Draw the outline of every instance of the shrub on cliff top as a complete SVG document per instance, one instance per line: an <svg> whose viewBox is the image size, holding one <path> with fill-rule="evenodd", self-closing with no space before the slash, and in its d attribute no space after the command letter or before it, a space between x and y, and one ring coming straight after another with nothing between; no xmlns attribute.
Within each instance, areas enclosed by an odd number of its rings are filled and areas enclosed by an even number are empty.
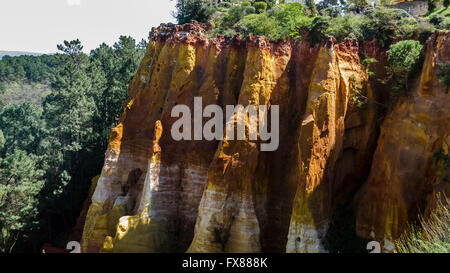
<svg viewBox="0 0 450 273"><path fill-rule="evenodd" d="M398 9L393 9L381 7L378 7L367 11L362 15L357 15L349 14L341 15L336 13L331 10L325 9L320 12L330 20L329 26L323 33L333 36L339 41L343 40L345 38L352 38L360 40L360 41L376 39L382 46L387 48L392 44L399 41L412 38L418 27L417 21L405 11Z"/></svg>
<svg viewBox="0 0 450 273"><path fill-rule="evenodd" d="M328 29L330 25L330 20L326 17L315 17L311 24L310 31L310 42L311 46L320 42L324 39L326 30Z"/></svg>
<svg viewBox="0 0 450 273"><path fill-rule="evenodd" d="M446 93L448 93L448 90L450 86L450 61L448 61L444 63L438 63L438 74L439 82L443 83L446 87Z"/></svg>
<svg viewBox="0 0 450 273"><path fill-rule="evenodd" d="M264 13L260 14L252 14L245 17L235 26L239 31L242 35L247 36L250 34L257 35L262 35L266 36L269 40L277 40L280 38L280 34L277 31L277 24L275 20Z"/></svg>
<svg viewBox="0 0 450 273"><path fill-rule="evenodd" d="M211 3L211 1L205 0L178 0L176 4L176 11L173 15L177 20L178 24L183 24L191 22L193 20L195 20L202 23L207 22L215 11L215 7Z"/></svg>
<svg viewBox="0 0 450 273"><path fill-rule="evenodd" d="M345 38L351 38L361 40L363 39L363 34L361 30L362 20L360 15L346 14L348 15L336 17L332 19L329 26L326 30L325 33L334 37L339 41L341 41Z"/></svg>
<svg viewBox="0 0 450 273"><path fill-rule="evenodd" d="M229 8L233 5L229 2L221 2L219 5L220 7L225 8Z"/></svg>
<svg viewBox="0 0 450 273"><path fill-rule="evenodd" d="M319 11L322 16L326 16L334 18L340 16L342 11L342 8L340 7L327 7L329 8L325 8Z"/></svg>
<svg viewBox="0 0 450 273"><path fill-rule="evenodd" d="M16 149L12 154L0 159L0 253L11 253L19 240L19 236L23 237L23 235L35 230L39 225L38 218L39 194L44 185L44 172L38 168L40 159L36 156L27 154L26 152Z"/></svg>
<svg viewBox="0 0 450 273"><path fill-rule="evenodd" d="M380 7L371 9L360 15L348 14L342 15L339 8L332 6L321 10L321 15L317 16L308 8L298 2L285 4L278 4L267 10L263 11L259 4L265 5L262 1L258 1L253 8L242 3L227 9L216 12L210 21L213 25L213 29L210 34L213 37L219 34L230 36L241 34L245 36L251 34L264 36L273 41L290 38L299 39L303 33L309 32L310 44L316 44L327 34L333 36L340 42L345 38L352 38L364 41L376 39L382 46L386 48L398 41L410 39L416 34L421 34L422 40L426 39L429 28L425 33L417 32L419 24L413 17L403 10ZM258 15L254 15L256 9Z"/></svg>
<svg viewBox="0 0 450 273"><path fill-rule="evenodd" d="M227 36L233 36L238 34L233 28L244 16L255 13L254 7L244 5L240 4L242 5L233 6L223 13L219 12L214 14L211 19L211 24L213 25L212 36L217 36L215 35L221 34Z"/></svg>
<svg viewBox="0 0 450 273"><path fill-rule="evenodd" d="M434 0L428 0L428 10L429 12L433 12L436 8L436 1Z"/></svg>
<svg viewBox="0 0 450 273"><path fill-rule="evenodd" d="M290 37L295 39L300 38L299 29L309 29L314 18L307 16L307 11L303 5L299 3L287 3L289 4L280 5L268 11L267 12L269 17L273 17L277 23L277 30L279 34L281 39Z"/></svg>
<svg viewBox="0 0 450 273"><path fill-rule="evenodd" d="M428 38L433 34L436 29L432 24L430 24L427 20L419 19L417 29L416 27L415 33L416 31L415 37L422 43L420 44L425 44Z"/></svg>
<svg viewBox="0 0 450 273"><path fill-rule="evenodd" d="M255 2L254 7L257 13L261 13L267 10L267 3L263 2Z"/></svg>
<svg viewBox="0 0 450 273"><path fill-rule="evenodd" d="M212 23L217 27L213 31L213 35L219 34L230 35L236 34L238 33L248 37L249 34L265 36L270 40L274 41L290 37L293 38L299 38L299 28L305 28L309 29L313 18L309 17L304 14L305 10L304 6L299 3L290 3L288 4L279 5L265 12L258 14L250 14L241 6L237 6L230 8L228 12L220 16Z"/></svg>
<svg viewBox="0 0 450 273"><path fill-rule="evenodd" d="M439 14L434 14L429 17L429 22L435 26L436 28L444 30L448 30L450 27L450 19L443 15L438 13Z"/></svg>
<svg viewBox="0 0 450 273"><path fill-rule="evenodd" d="M411 71L413 67L417 62L420 56L421 51L423 47L418 41L410 40L404 40L406 41L401 41L391 46L387 53L389 62L391 66L400 67L404 69L409 72Z"/></svg>
<svg viewBox="0 0 450 273"><path fill-rule="evenodd" d="M366 12L363 17L361 28L364 40L369 40L376 39L383 47L387 47L395 42L411 38L412 37L417 26L417 21L405 11L400 9L380 8L375 8Z"/></svg>
<svg viewBox="0 0 450 273"><path fill-rule="evenodd" d="M243 1L239 4L242 6L251 6L251 2L249 1Z"/></svg>
<svg viewBox="0 0 450 273"><path fill-rule="evenodd" d="M410 75L414 68L418 67L421 52L423 47L419 41L410 40L406 40L397 43L391 46L387 52L388 60L390 65L387 67L388 77L388 81L392 87L393 93L392 91L390 102L391 106L394 105L398 97L402 96L407 95L409 90L408 81Z"/></svg>

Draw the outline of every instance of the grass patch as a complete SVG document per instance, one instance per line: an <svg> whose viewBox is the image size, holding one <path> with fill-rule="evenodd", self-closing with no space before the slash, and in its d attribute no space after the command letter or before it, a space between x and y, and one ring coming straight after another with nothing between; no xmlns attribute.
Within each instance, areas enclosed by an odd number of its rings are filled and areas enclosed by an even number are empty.
<svg viewBox="0 0 450 273"><path fill-rule="evenodd" d="M426 220L423 216L419 216L420 226L410 225L409 230L396 241L397 252L402 253L450 253L450 201L447 197L443 197L439 195L436 209L431 214Z"/></svg>

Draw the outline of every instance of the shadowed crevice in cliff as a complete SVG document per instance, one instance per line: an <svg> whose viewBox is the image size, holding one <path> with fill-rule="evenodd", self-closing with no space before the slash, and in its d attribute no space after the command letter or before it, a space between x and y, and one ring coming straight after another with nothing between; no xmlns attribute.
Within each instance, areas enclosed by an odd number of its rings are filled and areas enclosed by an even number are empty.
<svg viewBox="0 0 450 273"><path fill-rule="evenodd" d="M287 246L287 252L311 252L342 251L349 248L350 240L330 245L329 239L340 230L350 229L346 236L351 239L356 235L343 219L352 220L352 213L349 209L355 191L368 174L372 152L376 144L376 119L377 113L373 102L369 102L365 109L358 109L353 103L351 97L355 91L352 86L352 79L358 79L361 86L367 86L367 95L370 99L374 96L367 83L367 76L359 60L358 51L359 47L355 41L348 40L336 45L331 38L325 47L321 49L309 90L308 105L308 111L304 118L298 141L302 164L299 170L299 182L294 204Z"/></svg>
<svg viewBox="0 0 450 273"><path fill-rule="evenodd" d="M261 250L268 253L285 252L292 210L292 206L297 184L297 178L296 167L299 156L297 142L299 135L299 131L305 111L309 85L311 76L318 52L318 48L310 49L308 44L292 44L292 55L286 68L276 86L270 103L280 105L280 145L277 151L261 153L260 164L265 171L256 170L257 176L255 186L255 205L261 231Z"/></svg>

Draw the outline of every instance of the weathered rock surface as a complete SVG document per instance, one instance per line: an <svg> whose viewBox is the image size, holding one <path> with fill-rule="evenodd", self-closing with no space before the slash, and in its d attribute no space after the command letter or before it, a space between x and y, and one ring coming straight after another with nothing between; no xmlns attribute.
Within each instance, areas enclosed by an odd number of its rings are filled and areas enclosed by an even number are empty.
<svg viewBox="0 0 450 273"><path fill-rule="evenodd" d="M357 214L357 232L359 236L376 240L382 243L385 251L392 251L394 247L394 242L406 228L407 224L416 220L418 213L426 211L429 206L434 206L433 200L438 192L443 192L449 197L449 183L444 183L442 178L448 177L448 171L439 174L435 154L442 150L447 156L450 143L450 98L447 87L438 80L438 63L450 62L450 31L434 34L430 39L425 50L425 59L420 77L412 88L410 97L401 99L390 114L385 119L381 127L381 133L368 180L358 194L355 203Z"/></svg>
<svg viewBox="0 0 450 273"><path fill-rule="evenodd" d="M82 241L82 252L319 252L339 250L339 246L332 245L340 208L349 208L358 215L353 221L360 237L392 240L397 236L406 220L412 219L411 207L420 203L439 187L430 170L432 153L442 146L448 153L449 129L448 96L436 79L435 58L448 58L448 33L436 36L428 48L423 75L414 97L400 103L383 124L370 176L369 172L378 137L376 97L358 57L359 45L351 39L339 44L332 38L312 48L305 42L290 42L270 43L261 37L210 40L201 35L210 26L198 24L188 24L182 26L164 25L152 31L150 43L140 68L130 85L128 98L119 123L112 131L104 165L85 222ZM216 104L225 109L225 105L280 105L280 146L275 152L260 152L261 141L241 141L225 139L221 141L174 141L170 135L171 126L177 119L170 116L173 105L184 104L193 110L195 97L202 97L203 105ZM361 109L354 105L355 86L369 98L366 107Z"/></svg>

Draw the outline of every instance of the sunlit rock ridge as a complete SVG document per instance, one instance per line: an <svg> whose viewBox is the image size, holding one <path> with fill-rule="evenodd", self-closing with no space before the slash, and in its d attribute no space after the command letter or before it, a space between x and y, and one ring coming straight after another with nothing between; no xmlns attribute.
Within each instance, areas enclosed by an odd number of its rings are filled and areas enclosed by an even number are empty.
<svg viewBox="0 0 450 273"><path fill-rule="evenodd" d="M422 74L412 88L410 97L402 98L380 125L378 103L384 90L371 85L358 55L362 51L381 60L384 54L371 43L361 46L351 39L338 44L332 37L313 47L307 42L288 41L270 44L264 37L207 39L204 34L210 26L194 23L180 26L162 25L152 31L146 54L129 88L128 97L118 125L112 130L103 168L97 183L85 221L81 245L83 252L310 252L364 251L367 241L380 241L383 251L393 251L393 243L409 222L417 218L417 208L425 209L433 204L433 197L436 192L449 190L448 185L439 180L433 165L433 154L441 148L448 152L450 124L449 96L444 85L437 80L436 62L450 60L450 32L435 33L428 42ZM171 136L171 125L178 119L170 117L174 105L183 104L193 107L195 97L202 97L203 104L232 105L280 105L280 146L275 152L261 152L257 141L224 140L220 141L174 141ZM362 88L369 99L365 108L356 107L352 98L355 84Z"/></svg>

